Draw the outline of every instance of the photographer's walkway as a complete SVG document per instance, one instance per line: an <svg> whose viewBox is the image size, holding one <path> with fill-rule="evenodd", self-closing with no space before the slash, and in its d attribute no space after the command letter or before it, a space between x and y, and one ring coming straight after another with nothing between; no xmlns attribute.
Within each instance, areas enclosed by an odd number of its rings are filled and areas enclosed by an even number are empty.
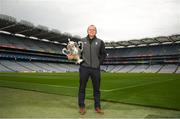
<svg viewBox="0 0 180 119"><path fill-rule="evenodd" d="M99 115L94 112L93 107L93 100L86 100L86 104L87 112L85 115L80 115L78 112L77 103L77 99L76 97L72 97L59 95L42 93L40 92L30 91L15 89L0 87L0 118L7 117L13 117L18 118L22 117L29 118L33 117L38 118L53 118L51 117L57 118L62 118L66 117L71 118L92 118L90 117L97 118L123 118L127 117L132 118L144 118L153 117L151 118L158 117L179 117L180 119L180 111L170 110L164 109L154 108L139 106L125 104L117 103L106 102L102 102L102 107L105 113L104 115Z"/></svg>

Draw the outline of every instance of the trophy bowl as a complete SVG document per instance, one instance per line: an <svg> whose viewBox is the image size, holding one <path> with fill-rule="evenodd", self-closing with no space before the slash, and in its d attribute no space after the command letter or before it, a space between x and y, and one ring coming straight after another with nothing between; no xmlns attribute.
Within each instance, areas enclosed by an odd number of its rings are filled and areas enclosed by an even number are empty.
<svg viewBox="0 0 180 119"><path fill-rule="evenodd" d="M73 58L70 60L75 60L77 65L78 64L79 64L84 60L79 57L81 57L81 53L83 49L83 42L79 41L78 43L73 41L70 41L70 39L68 39L69 43L68 41L67 47L62 49L62 53L66 55L71 55L72 57Z"/></svg>

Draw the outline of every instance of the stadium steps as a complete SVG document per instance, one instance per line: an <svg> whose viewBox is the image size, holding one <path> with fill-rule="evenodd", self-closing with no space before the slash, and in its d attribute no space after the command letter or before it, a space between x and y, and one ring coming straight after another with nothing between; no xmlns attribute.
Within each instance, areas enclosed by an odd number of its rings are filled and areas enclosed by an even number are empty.
<svg viewBox="0 0 180 119"><path fill-rule="evenodd" d="M179 66L177 64L176 67L173 73L174 75L178 69Z"/></svg>
<svg viewBox="0 0 180 119"><path fill-rule="evenodd" d="M49 70L44 68L44 67L41 66L33 62L32 63L32 64L40 68L44 71L48 72Z"/></svg>
<svg viewBox="0 0 180 119"><path fill-rule="evenodd" d="M16 72L16 71L5 65L0 62L1 65L3 66L7 69L11 71Z"/></svg>
<svg viewBox="0 0 180 119"><path fill-rule="evenodd" d="M58 70L54 68L53 67L48 65L48 63L35 63L45 69L47 70L45 71L52 72L57 72Z"/></svg>
<svg viewBox="0 0 180 119"><path fill-rule="evenodd" d="M57 69L59 73L60 72L66 72L66 69L59 66L58 64L54 63L48 63L48 65L52 67Z"/></svg>
<svg viewBox="0 0 180 119"><path fill-rule="evenodd" d="M0 66L0 72L12 72L14 70L9 69L3 65L1 63Z"/></svg>
<svg viewBox="0 0 180 119"><path fill-rule="evenodd" d="M41 68L40 68L35 65L31 63L33 62L20 62L21 64L27 67L33 71L40 72L41 72Z"/></svg>
<svg viewBox="0 0 180 119"><path fill-rule="evenodd" d="M140 72L141 73L145 73L145 70L146 70L151 66L149 65L146 67L144 71Z"/></svg>
<svg viewBox="0 0 180 119"><path fill-rule="evenodd" d="M79 71L79 67L73 64L70 64L69 67L69 71L76 72L78 72Z"/></svg>
<svg viewBox="0 0 180 119"><path fill-rule="evenodd" d="M112 65L108 66L107 70L108 72L112 72L113 70L116 66Z"/></svg>
<svg viewBox="0 0 180 119"><path fill-rule="evenodd" d="M19 66L17 67L20 67L18 71L23 72L28 72L33 70L30 70L19 63L18 62L18 61L13 62Z"/></svg>
<svg viewBox="0 0 180 119"><path fill-rule="evenodd" d="M54 63L49 63L45 64L47 65L52 68L49 68L53 70L51 71L60 72L65 72L63 70L58 67L55 67L57 66L52 64Z"/></svg>
<svg viewBox="0 0 180 119"><path fill-rule="evenodd" d="M155 73L159 73L161 70L165 65L160 66L162 67Z"/></svg>
<svg viewBox="0 0 180 119"><path fill-rule="evenodd" d="M48 66L53 68L57 70L60 70L58 68L53 65L52 65L49 63L47 63Z"/></svg>
<svg viewBox="0 0 180 119"><path fill-rule="evenodd" d="M168 64L164 65L164 67L158 72L161 73L174 73L177 67L177 65L173 64Z"/></svg>
<svg viewBox="0 0 180 119"><path fill-rule="evenodd" d="M108 67L109 66L105 66L105 71L107 71Z"/></svg>
<svg viewBox="0 0 180 119"><path fill-rule="evenodd" d="M126 73L131 73L131 71L135 69L135 68L139 65L135 66Z"/></svg>
<svg viewBox="0 0 180 119"><path fill-rule="evenodd" d="M176 73L179 67L178 64L174 72L172 73Z"/></svg>
<svg viewBox="0 0 180 119"><path fill-rule="evenodd" d="M176 72L177 74L180 73L180 66L178 66L178 68Z"/></svg>
<svg viewBox="0 0 180 119"><path fill-rule="evenodd" d="M29 70L29 71L33 71L33 70L26 66L21 64L22 63L17 62L16 63L25 68Z"/></svg>
<svg viewBox="0 0 180 119"><path fill-rule="evenodd" d="M18 61L14 61L10 63L12 64L10 65L14 65L14 68L16 68L16 71L21 72L27 72L32 71L23 66L18 63Z"/></svg>
<svg viewBox="0 0 180 119"><path fill-rule="evenodd" d="M126 66L123 66L119 68L117 72L119 72Z"/></svg>
<svg viewBox="0 0 180 119"><path fill-rule="evenodd" d="M145 69L147 70L150 66L149 64Z"/></svg>
<svg viewBox="0 0 180 119"><path fill-rule="evenodd" d="M145 70L147 69L148 65L136 65L136 67L131 70L130 73L141 73Z"/></svg>
<svg viewBox="0 0 180 119"><path fill-rule="evenodd" d="M115 66L111 71L112 72L117 72L119 68L119 65Z"/></svg>
<svg viewBox="0 0 180 119"><path fill-rule="evenodd" d="M117 72L123 68L125 66L122 65L119 65L115 66L115 68L111 71L113 72Z"/></svg>
<svg viewBox="0 0 180 119"><path fill-rule="evenodd" d="M121 73L128 73L128 71L132 69L134 66L132 65L126 65L122 68L120 68L122 69L117 72Z"/></svg>
<svg viewBox="0 0 180 119"><path fill-rule="evenodd" d="M69 66L69 65L64 64L60 64L61 67L66 69L66 71L70 72L71 70Z"/></svg>

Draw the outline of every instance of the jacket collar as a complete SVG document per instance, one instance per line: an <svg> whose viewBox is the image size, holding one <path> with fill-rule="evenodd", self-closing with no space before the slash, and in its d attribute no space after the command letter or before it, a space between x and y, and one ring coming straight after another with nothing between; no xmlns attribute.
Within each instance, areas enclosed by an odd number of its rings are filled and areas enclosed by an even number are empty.
<svg viewBox="0 0 180 119"><path fill-rule="evenodd" d="M89 40L93 40L97 38L95 35L93 39L88 38L90 37L89 36L88 34L86 38Z"/></svg>

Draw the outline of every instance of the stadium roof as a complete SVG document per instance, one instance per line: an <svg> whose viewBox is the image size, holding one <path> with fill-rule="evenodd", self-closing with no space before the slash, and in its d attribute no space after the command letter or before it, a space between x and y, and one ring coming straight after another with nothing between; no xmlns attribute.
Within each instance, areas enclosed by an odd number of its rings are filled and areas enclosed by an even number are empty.
<svg viewBox="0 0 180 119"><path fill-rule="evenodd" d="M138 41L138 39L126 41L112 42L106 42L105 44L107 48L116 48L131 47L146 46L153 45L168 44L176 43L180 43L180 34L176 34L178 35L167 36L169 37L165 36L157 37L153 38L149 38L139 39Z"/></svg>
<svg viewBox="0 0 180 119"><path fill-rule="evenodd" d="M0 15L0 31L4 31L8 32L12 34L18 34L23 35L26 37L32 38L31 37L39 39L46 39L50 41L62 43L67 43L68 39L69 38L70 38L75 41L81 40L79 36L72 36L71 34L67 33L62 33L58 30L54 29L49 30L48 27L40 25L36 26L29 22L24 20L19 21L19 22L13 17L1 14ZM156 45L168 43L180 43L180 34L176 35L174 35L166 37L167 36L164 36L152 38L137 39L126 41L110 42L106 42L105 44L106 48L113 48L134 47L143 46Z"/></svg>
<svg viewBox="0 0 180 119"><path fill-rule="evenodd" d="M38 39L46 39L50 41L58 41L60 43L65 43L69 40L67 39L70 38L75 41L78 41L80 38L81 37L75 36L70 35L72 34L66 33L62 33L58 30L55 29L49 30L48 27L40 25L36 26L35 26L31 23L27 21L23 20L17 22L16 18L9 16L1 14L0 15L0 31L4 31L8 32L12 34L20 34L25 36L26 37L34 37Z"/></svg>

